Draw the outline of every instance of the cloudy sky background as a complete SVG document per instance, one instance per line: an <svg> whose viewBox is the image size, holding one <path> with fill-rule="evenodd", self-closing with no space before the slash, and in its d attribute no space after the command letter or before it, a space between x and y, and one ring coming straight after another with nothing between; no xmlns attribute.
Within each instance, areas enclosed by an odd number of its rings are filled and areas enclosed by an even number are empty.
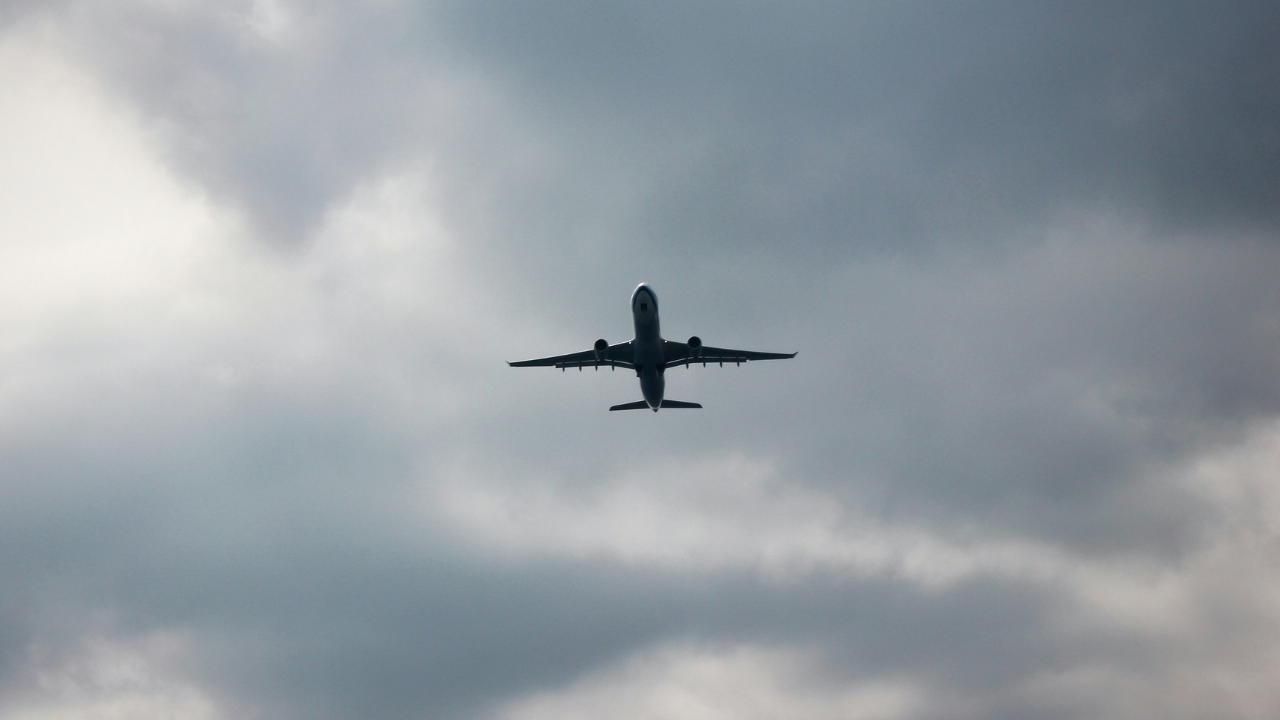
<svg viewBox="0 0 1280 720"><path fill-rule="evenodd" d="M1280 711L1280 161L1280 10L1271 3L461 3L142 0L35 2L0 3L0 718L308 718L663 719L1274 718ZM698 412L606 413L640 394L628 373L510 370L502 362L629 339L628 294L642 280L658 290L668 337L801 354L792 362L671 371L667 396L705 404Z"/></svg>

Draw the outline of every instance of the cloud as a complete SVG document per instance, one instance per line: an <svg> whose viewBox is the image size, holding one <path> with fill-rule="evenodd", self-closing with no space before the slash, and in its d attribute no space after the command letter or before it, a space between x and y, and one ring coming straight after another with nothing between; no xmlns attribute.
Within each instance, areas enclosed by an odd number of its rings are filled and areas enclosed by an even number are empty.
<svg viewBox="0 0 1280 720"><path fill-rule="evenodd" d="M739 717L1269 717L1275 710L1274 474L1280 377L1271 50L1275 11L1259 3L1220 8L870 5L605 7L594 5L211 2L7 4L0 28L0 585L0 711L8 716L371 717ZM667 336L801 354L787 363L672 371L668 393L706 405L695 413L607 414L605 407L637 397L627 373L514 371L501 362L630 337L624 298L641 279L658 287Z"/></svg>
<svg viewBox="0 0 1280 720"><path fill-rule="evenodd" d="M863 719L908 717L914 709L912 688L891 680L868 683L855 689L797 688L812 670L813 660L798 652L746 646L725 648L682 645L649 651L616 668L585 679L560 692L539 694L516 701L497 714L504 720L530 720L534 718L587 718L605 714L628 718L848 718Z"/></svg>
<svg viewBox="0 0 1280 720"><path fill-rule="evenodd" d="M780 236L804 255L932 244L938 236L970 240L1051 217L1068 202L1117 207L1178 225L1274 227L1274 144L1266 129L1276 110L1266 70L1275 60L1265 31L1276 19L1265 3L1235 3L1230 11L1208 14L1143 4L1112 12L1077 7L1031 8L1001 2L966 8L813 3L801 13L763 5L608 9L572 2L534 9L515 4L290 3L76 5L70 24L85 55L170 133L173 160L217 194L248 209L265 236L289 245L304 242L327 205L361 179L413 158L430 157L449 178L451 219L482 235L535 237L543 252L565 237L606 252L658 242L733 252L742 245L773 251Z"/></svg>
<svg viewBox="0 0 1280 720"><path fill-rule="evenodd" d="M187 720L210 720L233 716L218 710L203 693L173 675L172 663L184 653L184 638L161 634L144 638L124 641L92 636L84 638L73 648L32 647L20 693L6 693L5 716L19 720L60 720L64 718L100 718L104 720L169 717Z"/></svg>

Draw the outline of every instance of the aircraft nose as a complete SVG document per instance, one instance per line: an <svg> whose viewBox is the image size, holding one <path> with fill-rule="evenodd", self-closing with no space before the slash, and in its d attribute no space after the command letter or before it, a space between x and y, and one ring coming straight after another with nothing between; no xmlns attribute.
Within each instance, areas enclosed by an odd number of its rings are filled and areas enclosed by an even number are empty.
<svg viewBox="0 0 1280 720"><path fill-rule="evenodd" d="M656 310L656 300L652 293L642 290L636 293L635 301L633 305L633 310L641 316L647 318L653 315Z"/></svg>

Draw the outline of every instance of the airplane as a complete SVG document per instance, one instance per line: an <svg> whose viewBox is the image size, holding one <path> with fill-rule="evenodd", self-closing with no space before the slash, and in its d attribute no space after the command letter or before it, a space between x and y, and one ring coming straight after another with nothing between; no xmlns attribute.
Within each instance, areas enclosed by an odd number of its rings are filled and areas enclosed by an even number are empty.
<svg viewBox="0 0 1280 720"><path fill-rule="evenodd" d="M604 339L596 340L593 350L508 363L512 367L550 366L562 369L607 366L636 370L644 400L612 406L609 411L652 409L655 413L661 408L701 408L701 404L664 399L665 384L664 373L667 368L701 363L704 367L710 362L722 365L726 362L737 364L751 361L794 358L797 353L773 353L735 350L704 346L698 336L691 336L685 344L661 339L657 296L647 284L641 283L632 294L631 305L636 339L612 345Z"/></svg>

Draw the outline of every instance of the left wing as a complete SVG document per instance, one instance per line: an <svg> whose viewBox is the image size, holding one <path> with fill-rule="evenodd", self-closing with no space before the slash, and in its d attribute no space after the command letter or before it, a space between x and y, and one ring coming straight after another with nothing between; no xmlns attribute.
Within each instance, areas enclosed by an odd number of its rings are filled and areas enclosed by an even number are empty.
<svg viewBox="0 0 1280 720"><path fill-rule="evenodd" d="M698 345L695 349L690 344L663 340L664 363L667 368L685 365L715 363L723 364L729 362L737 364L752 361L794 358L797 353L777 353L737 350Z"/></svg>
<svg viewBox="0 0 1280 720"><path fill-rule="evenodd" d="M603 366L620 367L634 369L632 341L605 346L599 354L594 349L576 353L512 362L508 362L509 366L516 367L548 366L563 369L570 367L596 367Z"/></svg>

